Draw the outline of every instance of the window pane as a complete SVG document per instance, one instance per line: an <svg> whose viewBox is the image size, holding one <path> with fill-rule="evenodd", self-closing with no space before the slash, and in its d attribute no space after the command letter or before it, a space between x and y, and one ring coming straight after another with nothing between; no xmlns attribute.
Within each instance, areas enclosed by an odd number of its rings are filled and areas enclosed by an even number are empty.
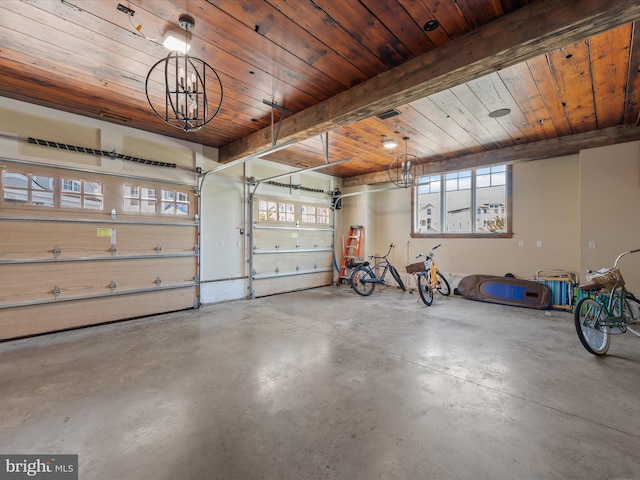
<svg viewBox="0 0 640 480"><path fill-rule="evenodd" d="M61 207L77 208L81 208L81 198L79 195L65 194L61 194Z"/></svg>
<svg viewBox="0 0 640 480"><path fill-rule="evenodd" d="M21 190L9 188L5 188L3 196L4 203L11 204L20 204L24 205L28 204L28 190Z"/></svg>
<svg viewBox="0 0 640 480"><path fill-rule="evenodd" d="M54 180L52 177L34 176L32 178L32 190L46 190L53 191L54 187Z"/></svg>
<svg viewBox="0 0 640 480"><path fill-rule="evenodd" d="M183 192L176 192L177 196L176 200L179 202L188 202L189 198L188 199L188 194Z"/></svg>
<svg viewBox="0 0 640 480"><path fill-rule="evenodd" d="M175 205L174 203L162 202L162 214L174 214L175 212Z"/></svg>
<svg viewBox="0 0 640 480"><path fill-rule="evenodd" d="M123 195L126 197L138 197L139 195L138 187L134 186L125 185L123 188Z"/></svg>
<svg viewBox="0 0 640 480"><path fill-rule="evenodd" d="M135 212L139 211L139 201L140 200L136 199L125 198L123 207L125 211L133 211Z"/></svg>
<svg viewBox="0 0 640 480"><path fill-rule="evenodd" d="M180 215L188 215L189 211L189 207L188 204L183 203L179 203L177 204L176 205L176 213Z"/></svg>
<svg viewBox="0 0 640 480"><path fill-rule="evenodd" d="M175 193L174 191L162 190L162 199L165 200L174 200L175 198Z"/></svg>
<svg viewBox="0 0 640 480"><path fill-rule="evenodd" d="M81 191L81 182L77 180L73 180L61 179L61 188L63 192L69 192L80 193Z"/></svg>
<svg viewBox="0 0 640 480"><path fill-rule="evenodd" d="M84 198L84 208L87 209L102 209L102 197L87 195Z"/></svg>
<svg viewBox="0 0 640 480"><path fill-rule="evenodd" d="M438 233L442 232L441 205L441 199L439 191L438 192L418 195L418 201L416 202L418 210L417 215L417 233Z"/></svg>
<svg viewBox="0 0 640 480"><path fill-rule="evenodd" d="M4 172L3 177L3 182L5 187L13 187L27 189L29 184L27 175L20 174L7 172Z"/></svg>
<svg viewBox="0 0 640 480"><path fill-rule="evenodd" d="M476 220L476 231L479 233L497 233L506 232L507 225L506 224L506 185L498 185L492 187L477 189L476 194L476 202L478 213Z"/></svg>
<svg viewBox="0 0 640 480"><path fill-rule="evenodd" d="M470 179L461 174L470 172L461 172L459 184L454 187L449 183L453 180L447 180L445 196L446 216L446 232L470 232L472 227L471 220L471 195L470 184L465 190L458 187L467 183Z"/></svg>
<svg viewBox="0 0 640 480"><path fill-rule="evenodd" d="M143 200L140 205L140 211L146 213L155 213L156 209L156 202L153 200Z"/></svg>
<svg viewBox="0 0 640 480"><path fill-rule="evenodd" d="M97 182L93 182L85 181L84 184L84 193L87 194L94 194L98 195L102 194L102 184Z"/></svg>

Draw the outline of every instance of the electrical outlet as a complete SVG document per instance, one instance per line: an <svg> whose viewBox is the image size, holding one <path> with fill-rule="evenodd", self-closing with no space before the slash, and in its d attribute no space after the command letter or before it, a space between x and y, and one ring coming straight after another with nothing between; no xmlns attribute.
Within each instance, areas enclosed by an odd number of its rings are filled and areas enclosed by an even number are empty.
<svg viewBox="0 0 640 480"><path fill-rule="evenodd" d="M597 243L594 241L589 241L588 246L589 249L596 249L597 247Z"/></svg>
<svg viewBox="0 0 640 480"><path fill-rule="evenodd" d="M538 247L542 247L542 242L543 241L539 240L536 242L536 246Z"/></svg>
<svg viewBox="0 0 640 480"><path fill-rule="evenodd" d="M118 4L117 9L118 10L132 17L134 16L135 12L135 11L121 4Z"/></svg>

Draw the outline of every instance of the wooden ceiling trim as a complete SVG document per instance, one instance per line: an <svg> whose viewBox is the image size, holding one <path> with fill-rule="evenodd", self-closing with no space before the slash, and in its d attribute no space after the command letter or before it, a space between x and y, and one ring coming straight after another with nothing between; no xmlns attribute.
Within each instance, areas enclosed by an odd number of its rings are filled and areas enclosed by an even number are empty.
<svg viewBox="0 0 640 480"><path fill-rule="evenodd" d="M553 125L559 137L560 136L570 135L572 132L570 124L560 97L556 83L552 73L548 55L543 55L530 59L527 63L531 72L536 85L536 90L540 92L544 100L547 110L551 116Z"/></svg>
<svg viewBox="0 0 640 480"><path fill-rule="evenodd" d="M613 5L603 5L599 0L559 0L551 5L547 2L535 2L438 48L424 54L328 100L285 119L280 132L280 142L295 138L301 140L365 118L371 115L482 76L498 68L513 65L544 52L559 48L593 34L605 31L640 17L640 4L633 0L621 0ZM263 130L220 148L220 160L224 162L258 152L270 146L270 136Z"/></svg>
<svg viewBox="0 0 640 480"><path fill-rule="evenodd" d="M633 25L629 24L618 28L592 37L589 42L590 47L597 128L606 128L623 123L625 110L624 96L618 93L624 91L628 76L630 56L630 45ZM620 102L616 102L616 98L620 98Z"/></svg>
<svg viewBox="0 0 640 480"><path fill-rule="evenodd" d="M578 134L535 142L524 145L519 145L495 151L483 152L451 159L429 162L425 164L425 175L434 174L499 164L511 164L577 154L582 150L640 140L640 128L630 125L624 125L586 132ZM390 182L385 171L369 174L343 178L343 188L377 184Z"/></svg>

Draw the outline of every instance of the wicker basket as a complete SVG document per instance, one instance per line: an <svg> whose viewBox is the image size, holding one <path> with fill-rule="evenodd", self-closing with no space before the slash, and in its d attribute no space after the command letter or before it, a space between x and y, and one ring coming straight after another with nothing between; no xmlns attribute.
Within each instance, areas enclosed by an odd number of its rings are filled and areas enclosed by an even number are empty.
<svg viewBox="0 0 640 480"><path fill-rule="evenodd" d="M411 274L414 273L418 273L424 271L426 271L425 263L423 262L417 262L406 266L406 272Z"/></svg>
<svg viewBox="0 0 640 480"><path fill-rule="evenodd" d="M594 273L587 275L587 280L591 282L598 283L602 284L606 290L610 291L617 285L624 285L624 280L620 271L619 268L614 268L604 271L592 272Z"/></svg>

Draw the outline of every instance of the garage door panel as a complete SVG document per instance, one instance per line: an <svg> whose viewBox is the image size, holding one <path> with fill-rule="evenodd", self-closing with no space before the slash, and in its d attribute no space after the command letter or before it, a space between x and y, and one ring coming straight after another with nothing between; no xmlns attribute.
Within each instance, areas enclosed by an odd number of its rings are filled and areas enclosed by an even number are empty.
<svg viewBox="0 0 640 480"><path fill-rule="evenodd" d="M32 305L22 307L0 308L0 340L72 328L76 327L132 318L185 309L193 308L197 302L197 289L193 287L180 288L154 291L132 295L120 295L117 299L111 298L98 298L70 301L62 301L51 304Z"/></svg>
<svg viewBox="0 0 640 480"><path fill-rule="evenodd" d="M194 186L167 181L118 176L64 168L59 169L18 162L0 174L0 338L9 338L195 307L199 305L197 204Z"/></svg>
<svg viewBox="0 0 640 480"><path fill-rule="evenodd" d="M332 282L333 272L333 228L328 222L329 218L326 213L329 207L327 203L292 200L290 197L280 199L263 197L256 198L253 207L254 218L260 219L252 227L252 250L251 254L252 296L256 297L328 285ZM320 211L326 212L322 219L309 214ZM277 208L277 214L272 214Z"/></svg>
<svg viewBox="0 0 640 480"><path fill-rule="evenodd" d="M65 259L78 258L97 258L114 256L153 255L159 252L166 254L178 254L193 253L197 242L197 228L194 224L190 226L172 225L133 225L106 223L76 223L60 221L37 222L0 220L0 260L25 260L55 258ZM113 254L112 244L116 248Z"/></svg>
<svg viewBox="0 0 640 480"><path fill-rule="evenodd" d="M256 254L254 261L254 270L256 275L261 275L274 273L276 269L280 272L313 271L331 264L331 252L298 252L286 254Z"/></svg>
<svg viewBox="0 0 640 480"><path fill-rule="evenodd" d="M285 276L266 279L258 279L254 280L254 286L257 296L263 296L277 294L287 291L293 291L319 287L331 284L332 278L332 271L312 274L304 274L292 276Z"/></svg>
<svg viewBox="0 0 640 480"><path fill-rule="evenodd" d="M257 251L268 250L272 250L278 248L284 250L322 248L332 248L333 236L331 230L295 229L282 230L273 228L261 228L258 224L254 231L254 244Z"/></svg>
<svg viewBox="0 0 640 480"><path fill-rule="evenodd" d="M0 264L0 303L11 304L105 294L117 292L151 289L161 287L190 284L195 281L194 276L197 266L197 257L171 257L146 259L97 261Z"/></svg>

